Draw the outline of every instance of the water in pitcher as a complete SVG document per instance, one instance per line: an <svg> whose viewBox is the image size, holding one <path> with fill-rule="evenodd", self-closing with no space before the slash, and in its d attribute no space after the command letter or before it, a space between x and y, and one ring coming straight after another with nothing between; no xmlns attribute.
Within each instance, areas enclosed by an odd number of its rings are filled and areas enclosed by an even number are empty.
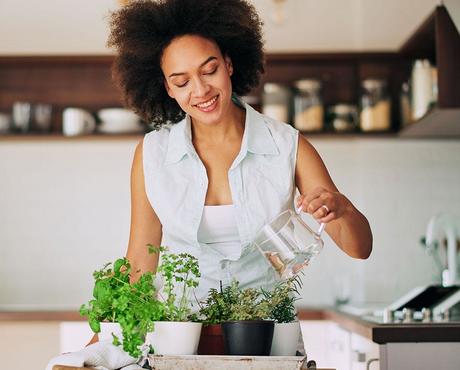
<svg viewBox="0 0 460 370"><path fill-rule="evenodd" d="M267 225L263 227L255 239L254 243L270 264L280 276L283 279L288 279L298 274L321 250L323 246L323 242L319 234L308 227L301 219L298 215L291 211L287 210L281 214L274 220Z"/></svg>

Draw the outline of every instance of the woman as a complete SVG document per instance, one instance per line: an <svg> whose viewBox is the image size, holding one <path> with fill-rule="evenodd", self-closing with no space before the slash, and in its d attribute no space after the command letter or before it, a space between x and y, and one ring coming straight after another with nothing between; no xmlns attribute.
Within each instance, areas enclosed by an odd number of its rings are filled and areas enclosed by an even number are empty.
<svg viewBox="0 0 460 370"><path fill-rule="evenodd" d="M355 258L368 258L372 248L372 234L367 220L334 185L321 159L310 143L291 126L261 115L238 98L257 86L263 69L263 47L260 20L252 5L243 0L166 0L162 1L136 1L112 15L109 45L117 50L114 73L123 91L127 105L157 129L146 135L136 148L131 173L132 198L131 227L127 256L136 272L155 271L158 263L158 255L149 255L146 244L165 245L174 253L187 251L199 259L202 276L196 295L198 299L204 299L210 287L219 287L219 280L228 285L233 278L239 280L241 287L272 287L278 278L251 243L260 228L284 210L298 206L321 222L327 223L326 231L344 252ZM302 194L294 201L296 188Z"/></svg>

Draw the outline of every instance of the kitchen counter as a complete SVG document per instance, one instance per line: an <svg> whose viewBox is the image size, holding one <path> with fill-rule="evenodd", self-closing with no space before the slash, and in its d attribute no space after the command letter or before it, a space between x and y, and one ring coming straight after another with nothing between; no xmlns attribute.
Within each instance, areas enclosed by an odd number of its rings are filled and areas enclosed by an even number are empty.
<svg viewBox="0 0 460 370"><path fill-rule="evenodd" d="M391 343L416 342L460 342L460 321L424 323L382 323L381 318L374 316L367 315L363 316L358 316L343 312L338 309L326 308L313 310L306 308L299 310L299 320L328 320L336 323L345 329L358 334L379 344Z"/></svg>
<svg viewBox="0 0 460 370"><path fill-rule="evenodd" d="M382 323L380 318L372 316L358 316L343 312L340 309L324 307L326 308L300 308L298 316L300 320L326 320L334 322L345 329L369 339L378 344L391 343L414 342L460 342L460 321L425 323L414 323L406 324L396 323L386 324ZM36 321L86 321L75 311L53 311L0 311L0 322L19 321L19 322Z"/></svg>

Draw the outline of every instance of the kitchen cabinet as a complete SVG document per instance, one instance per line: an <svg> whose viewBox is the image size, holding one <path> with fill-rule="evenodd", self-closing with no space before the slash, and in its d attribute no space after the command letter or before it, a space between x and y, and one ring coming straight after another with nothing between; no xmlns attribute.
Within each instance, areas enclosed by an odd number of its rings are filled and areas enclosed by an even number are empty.
<svg viewBox="0 0 460 370"><path fill-rule="evenodd" d="M381 346L381 370L396 370L419 369L429 369L458 370L460 367L460 343L456 342L447 343L427 342L412 342L410 343L388 343Z"/></svg>
<svg viewBox="0 0 460 370"><path fill-rule="evenodd" d="M370 358L378 358L378 345L363 337L349 331L343 328L338 324L332 321L324 320L308 320L306 321L301 321L301 326L306 352L309 358L315 360L318 367L330 367L339 370L356 370L365 369L366 361ZM378 370L378 367L373 368Z"/></svg>
<svg viewBox="0 0 460 370"><path fill-rule="evenodd" d="M358 334L354 333L350 333L350 342L351 370L376 370L380 369L379 358L380 358L379 349L379 345L364 337Z"/></svg>
<svg viewBox="0 0 460 370"><path fill-rule="evenodd" d="M400 132L402 137L460 137L460 35L452 19L444 6L438 6L426 20L399 50L402 55L412 58L427 58L437 66L438 74L438 102L436 107L429 112L417 122L408 126Z"/></svg>

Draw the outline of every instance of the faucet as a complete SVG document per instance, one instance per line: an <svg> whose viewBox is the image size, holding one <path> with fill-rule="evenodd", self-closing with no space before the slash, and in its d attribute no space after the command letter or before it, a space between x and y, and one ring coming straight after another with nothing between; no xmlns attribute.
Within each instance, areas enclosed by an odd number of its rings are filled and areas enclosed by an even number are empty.
<svg viewBox="0 0 460 370"><path fill-rule="evenodd" d="M442 270L442 286L449 286L454 285L459 282L457 260L457 238L460 237L460 217L456 217L449 213L440 213L430 218L426 232L425 240L427 248L433 248L436 242L439 238L444 236L447 240L447 269Z"/></svg>

